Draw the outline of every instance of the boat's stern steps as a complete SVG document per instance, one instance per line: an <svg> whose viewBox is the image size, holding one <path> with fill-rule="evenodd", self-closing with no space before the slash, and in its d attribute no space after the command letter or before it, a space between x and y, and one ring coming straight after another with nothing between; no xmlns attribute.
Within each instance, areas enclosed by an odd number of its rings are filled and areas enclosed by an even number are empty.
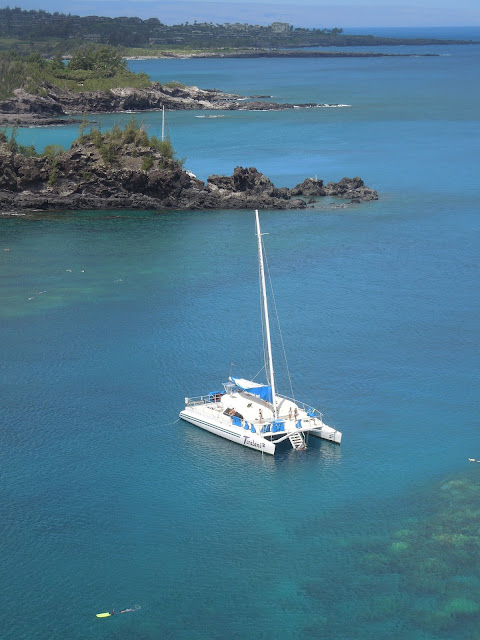
<svg viewBox="0 0 480 640"><path fill-rule="evenodd" d="M306 446L304 438L301 432L295 431L294 431L289 434L289 439L291 443L293 448L297 450L302 450L306 449Z"/></svg>

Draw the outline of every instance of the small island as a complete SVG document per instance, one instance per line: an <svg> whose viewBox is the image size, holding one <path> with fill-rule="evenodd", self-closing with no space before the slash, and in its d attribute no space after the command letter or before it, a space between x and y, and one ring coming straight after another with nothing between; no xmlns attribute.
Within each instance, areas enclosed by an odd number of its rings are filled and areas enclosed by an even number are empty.
<svg viewBox="0 0 480 640"><path fill-rule="evenodd" d="M292 189L275 187L270 180L254 168L237 167L232 177L211 175L205 183L183 168L183 162L177 158L169 141L150 136L133 118L123 127L117 125L105 133L91 125L89 131L86 119L82 124L79 136L68 151L56 145L49 145L41 155L32 148L17 144L14 132L8 137L5 131L0 131L0 205L6 214L20 210L39 211L92 209L191 210L216 209L304 209L314 197L337 196L352 203L378 199L378 193L365 186L360 178L343 178L340 182L324 184L322 180L309 178Z"/></svg>

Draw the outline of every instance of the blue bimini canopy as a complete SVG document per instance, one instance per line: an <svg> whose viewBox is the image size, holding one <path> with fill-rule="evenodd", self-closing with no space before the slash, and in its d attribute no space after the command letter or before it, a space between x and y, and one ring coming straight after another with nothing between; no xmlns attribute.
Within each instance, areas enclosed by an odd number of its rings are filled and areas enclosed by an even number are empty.
<svg viewBox="0 0 480 640"><path fill-rule="evenodd" d="M272 432L279 432L284 431L285 427L285 423L284 420L278 419L272 421Z"/></svg>
<svg viewBox="0 0 480 640"><path fill-rule="evenodd" d="M270 385L263 385L244 379L231 377L230 380L236 384L239 388L247 392L257 396L266 402L273 403L272 389Z"/></svg>

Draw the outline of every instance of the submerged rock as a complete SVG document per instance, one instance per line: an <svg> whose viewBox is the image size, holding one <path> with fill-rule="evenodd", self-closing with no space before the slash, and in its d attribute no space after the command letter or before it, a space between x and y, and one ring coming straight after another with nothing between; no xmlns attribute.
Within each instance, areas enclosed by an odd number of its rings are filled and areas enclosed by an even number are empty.
<svg viewBox="0 0 480 640"><path fill-rule="evenodd" d="M464 597L458 597L451 600L445 605L444 610L445 613L450 616L457 616L455 617L476 615L480 610L480 605L476 602L468 598Z"/></svg>

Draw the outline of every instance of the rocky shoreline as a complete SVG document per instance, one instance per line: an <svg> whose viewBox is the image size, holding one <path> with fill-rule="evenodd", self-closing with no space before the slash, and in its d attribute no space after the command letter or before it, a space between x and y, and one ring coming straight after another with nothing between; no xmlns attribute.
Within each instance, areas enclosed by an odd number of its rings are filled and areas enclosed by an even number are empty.
<svg viewBox="0 0 480 640"><path fill-rule="evenodd" d="M438 57L440 54L432 53L420 53L422 54L373 52L366 51L362 52L347 51L307 50L273 50L256 49L252 50L239 50L228 52L215 52L195 53L180 57L197 58L342 58L401 57Z"/></svg>
<svg viewBox="0 0 480 640"><path fill-rule="evenodd" d="M358 202L378 199L378 193L365 186L360 178L344 178L340 182L324 184L322 180L309 178L292 189L275 187L270 180L254 168L236 168L232 177L211 175L205 183L197 178L190 172L183 170L177 161L169 159L149 146L142 147L132 143L123 147L118 159L112 162L105 161L98 147L91 140L84 143L76 141L69 150L53 157L28 157L10 150L7 143L0 144L0 206L6 216L20 210L39 210L43 211L92 209L191 210L214 209L304 209L312 197L335 196L354 202Z"/></svg>
<svg viewBox="0 0 480 640"><path fill-rule="evenodd" d="M153 82L150 87L142 89L130 88L118 88L107 91L96 91L76 93L45 83L41 95L30 94L23 88L15 90L14 97L0 101L0 126L34 126L71 123L75 120L67 116L91 114L152 111L164 108L168 110L281 110L297 108L313 108L337 106L341 105L309 103L303 104L278 103L226 93L216 89L200 89L194 86L168 86Z"/></svg>
<svg viewBox="0 0 480 640"><path fill-rule="evenodd" d="M149 55L125 56L126 60L182 59L201 58L283 58L287 57L294 58L342 58L347 57L352 58L389 57L438 57L440 54L432 53L395 53L364 51L360 52L356 51L320 50L313 50L293 48L289 49L264 49L246 48L244 49L236 49L232 51L199 51L188 53L178 53L174 51L163 51L158 55ZM418 43L414 42L413 44L433 44L431 43ZM371 42L366 46L372 46ZM411 44L413 43L401 43L400 44ZM360 46L356 44L349 46ZM441 44L436 41L435 44Z"/></svg>

